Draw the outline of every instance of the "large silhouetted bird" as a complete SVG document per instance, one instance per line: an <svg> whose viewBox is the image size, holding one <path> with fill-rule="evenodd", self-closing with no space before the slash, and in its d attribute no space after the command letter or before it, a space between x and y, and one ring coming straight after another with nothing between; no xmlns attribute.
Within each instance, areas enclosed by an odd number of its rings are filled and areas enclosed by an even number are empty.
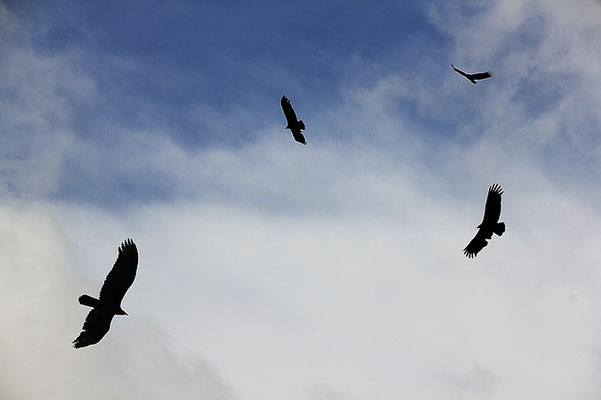
<svg viewBox="0 0 601 400"><path fill-rule="evenodd" d="M131 239L126 239L120 246L117 259L112 269L108 274L100 291L99 298L97 299L85 294L79 297L79 303L86 306L92 307L92 309L88 314L83 325L82 331L79 335L73 342L75 348L84 347L98 343L106 334L109 331L111 322L115 315L128 315L121 307L121 303L124 296L134 280L136 273L138 261L138 254L136 246Z"/></svg>
<svg viewBox="0 0 601 400"><path fill-rule="evenodd" d="M503 192L502 188L497 184L493 184L489 189L485 207L484 217L480 225L477 226L478 231L474 238L468 244L463 251L468 258L474 258L487 244L487 239L490 240L493 233L500 236L505 232L505 223L499 221L501 210L501 196Z"/></svg>
<svg viewBox="0 0 601 400"><path fill-rule="evenodd" d="M477 79L478 80L482 80L490 78L493 76L493 72L491 71L482 72L470 74L463 71L457 68L452 64L451 63L452 68L458 73L462 75L468 79L468 80L474 84L476 84Z"/></svg>
<svg viewBox="0 0 601 400"><path fill-rule="evenodd" d="M284 129L289 129L292 133L294 139L301 144L306 145L306 140L301 131L305 129L304 121L298 120L295 112L291 105L290 100L286 96L282 96L281 101L281 106L287 121L287 125Z"/></svg>

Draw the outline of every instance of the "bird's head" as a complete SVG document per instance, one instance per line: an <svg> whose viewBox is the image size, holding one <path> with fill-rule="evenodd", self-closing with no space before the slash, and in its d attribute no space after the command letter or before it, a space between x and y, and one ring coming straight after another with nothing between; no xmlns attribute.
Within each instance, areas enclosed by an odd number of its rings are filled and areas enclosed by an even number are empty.
<svg viewBox="0 0 601 400"><path fill-rule="evenodd" d="M118 311L117 310L116 315L129 315L120 307Z"/></svg>

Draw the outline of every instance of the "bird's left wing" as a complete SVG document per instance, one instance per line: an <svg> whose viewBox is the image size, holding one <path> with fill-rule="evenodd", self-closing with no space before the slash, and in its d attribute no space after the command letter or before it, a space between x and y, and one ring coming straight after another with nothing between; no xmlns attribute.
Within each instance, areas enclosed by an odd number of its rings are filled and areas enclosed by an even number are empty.
<svg viewBox="0 0 601 400"><path fill-rule="evenodd" d="M299 131L292 131L293 137L297 142L302 144L305 145L307 144L306 140L303 134Z"/></svg>
<svg viewBox="0 0 601 400"><path fill-rule="evenodd" d="M79 348L84 347L98 343L106 334L109 331L111 322L113 317L113 314L102 311L101 309L93 308L87 315L80 334L72 343L75 348Z"/></svg>
<svg viewBox="0 0 601 400"><path fill-rule="evenodd" d="M135 278L138 261L138 253L137 248L132 239L126 239L121 245L119 249L119 253L116 261L112 269L108 274L100 291L99 298L100 301L118 306L129 288L132 284Z"/></svg>

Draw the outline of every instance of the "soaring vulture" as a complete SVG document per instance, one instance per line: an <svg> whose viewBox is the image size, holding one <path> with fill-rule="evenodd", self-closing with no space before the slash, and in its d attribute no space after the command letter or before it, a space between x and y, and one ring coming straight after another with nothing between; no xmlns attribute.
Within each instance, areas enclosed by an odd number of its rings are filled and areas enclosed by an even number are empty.
<svg viewBox="0 0 601 400"><path fill-rule="evenodd" d="M501 196L503 192L502 188L497 184L493 184L489 189L485 207L484 217L480 225L477 226L478 231L474 238L469 243L462 252L469 258L474 258L487 244L487 239L490 240L493 233L500 236L505 232L505 222L499 222L501 211Z"/></svg>
<svg viewBox="0 0 601 400"><path fill-rule="evenodd" d="M451 65L452 67L456 72L465 77L471 82L475 85L477 80L482 80L490 78L493 76L493 72L491 71L482 72L470 74L463 71L457 68L452 64Z"/></svg>
<svg viewBox="0 0 601 400"><path fill-rule="evenodd" d="M287 121L287 125L284 129L289 129L292 133L294 139L301 144L306 145L306 140L301 131L305 129L304 121L298 120L295 112L291 105L290 100L286 96L282 96L281 101L281 106Z"/></svg>
<svg viewBox="0 0 601 400"><path fill-rule="evenodd" d="M92 309L88 314L83 325L82 331L79 335L73 342L75 348L84 347L98 343L106 334L109 331L111 322L115 315L128 315L121 307L121 303L125 294L133 282L136 274L138 259L138 254L136 246L131 239L126 239L120 246L117 259L112 269L108 274L100 291L99 298L97 299L85 294L79 297L79 303L86 306L92 307Z"/></svg>

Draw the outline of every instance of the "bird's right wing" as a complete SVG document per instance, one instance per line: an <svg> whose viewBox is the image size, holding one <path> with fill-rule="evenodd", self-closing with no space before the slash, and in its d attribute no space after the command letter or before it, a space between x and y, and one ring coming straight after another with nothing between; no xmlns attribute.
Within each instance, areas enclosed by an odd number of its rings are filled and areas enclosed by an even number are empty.
<svg viewBox="0 0 601 400"><path fill-rule="evenodd" d="M473 79L480 80L491 78L493 76L493 72L491 71L485 71L487 72L482 72L471 74L471 76Z"/></svg>
<svg viewBox="0 0 601 400"><path fill-rule="evenodd" d="M282 96L281 101L281 106L282 108L288 124L291 124L297 122L297 117L294 110L291 105L290 101L286 96Z"/></svg>
<svg viewBox="0 0 601 400"><path fill-rule="evenodd" d="M486 238L481 229L479 229L477 233L474 237L463 250L464 254L469 258L475 257L483 248L487 246Z"/></svg>
<svg viewBox="0 0 601 400"><path fill-rule="evenodd" d="M98 343L106 334L109 331L111 322L114 314L107 313L97 308L93 308L88 314L83 325L82 331L76 339L72 343L75 348L79 348L84 347Z"/></svg>
<svg viewBox="0 0 601 400"><path fill-rule="evenodd" d="M138 261L138 255L137 248L132 239L126 239L121 245L119 249L119 253L116 261L112 269L108 274L100 291L99 300L108 304L119 305L125 294L135 279Z"/></svg>
<svg viewBox="0 0 601 400"><path fill-rule="evenodd" d="M501 213L501 202L503 191L500 185L496 184L496 183L489 187L489 189L485 207L485 211L482 223L484 225L493 225L497 223L500 217Z"/></svg>

